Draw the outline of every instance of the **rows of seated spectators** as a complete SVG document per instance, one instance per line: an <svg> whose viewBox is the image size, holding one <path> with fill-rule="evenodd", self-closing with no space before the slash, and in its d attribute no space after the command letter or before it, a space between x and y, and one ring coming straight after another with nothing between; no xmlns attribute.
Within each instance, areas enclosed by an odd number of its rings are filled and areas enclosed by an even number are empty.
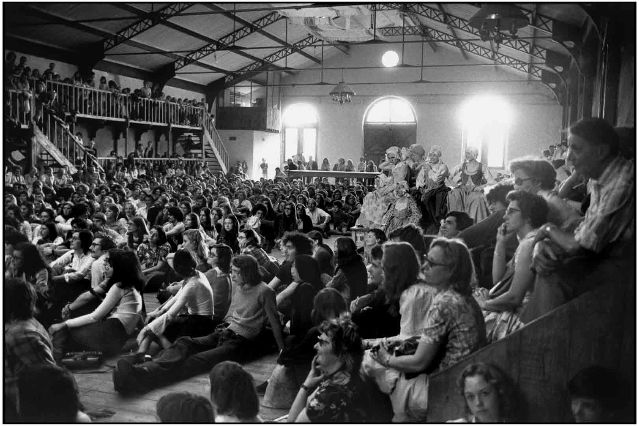
<svg viewBox="0 0 639 426"><path fill-rule="evenodd" d="M31 113L30 100L35 97L36 105L36 113L33 118L37 121L41 119L40 109L44 108L67 121L74 121L76 113L151 121L149 117L159 117L158 112L161 104L157 102L144 103L145 99L174 104L176 108L170 108L165 120L174 124L193 126L202 126L203 111L207 111L205 100L175 98L167 95L148 81L144 81L142 87L137 89L120 88L114 80L108 81L103 75L96 84L94 71L84 73L79 70L69 77L60 76L56 71L56 64L52 62L46 70L28 67L26 56L21 57L18 62L15 52L8 52L4 62L4 80L5 88L21 92L20 99L27 113ZM82 88L88 90L72 90L47 82L60 83L77 88ZM103 92L93 91L89 89L97 89ZM110 92L110 96L106 96L106 92ZM130 101L126 102L127 97Z"/></svg>
<svg viewBox="0 0 639 426"><path fill-rule="evenodd" d="M448 168L440 162L441 152L434 146L425 162L423 146L388 150L376 188L357 182L315 180L312 184L281 179L253 181L234 176L214 176L203 168L190 175L178 164L171 175L152 172L121 180L116 175L60 177L14 172L5 189L5 278L27 289L34 308L4 339L37 338L37 363L64 364L65 354L74 351L97 351L107 356L119 356L127 341L135 338L137 350L118 359L113 375L113 387L122 394L136 394L206 372L226 361L247 362L266 353L278 351L277 365L268 381L257 386L269 406L289 409L288 421L355 422L384 419L378 408L388 406L394 422L424 420L428 404L428 376L455 364L482 347L503 337L634 265L634 162L619 155L619 141L612 127L601 119L585 119L570 127L568 159L574 169L567 180L558 185L555 170L546 159L524 158L510 163L512 178L487 188L488 172L471 150L452 174L460 179L451 189L445 182ZM524 415L498 402L511 394L498 391L502 377L493 366L478 365L459 380L468 405L467 421L515 421ZM5 382L15 391L23 365L5 371ZM347 231L354 222L366 236L360 250ZM160 307L147 312L142 293L156 292ZM486 401L485 387L490 385L497 402ZM279 245L283 259L272 257ZM331 235L338 235L331 247L326 242ZM584 199L583 182L587 182L588 198ZM5 293L5 304L15 302ZM255 418L253 410L243 418Z"/></svg>

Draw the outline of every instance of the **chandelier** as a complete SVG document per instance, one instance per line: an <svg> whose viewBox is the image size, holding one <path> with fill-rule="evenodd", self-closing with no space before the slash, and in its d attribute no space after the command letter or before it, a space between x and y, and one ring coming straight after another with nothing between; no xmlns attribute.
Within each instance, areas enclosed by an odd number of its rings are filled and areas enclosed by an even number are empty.
<svg viewBox="0 0 639 426"><path fill-rule="evenodd" d="M331 95L333 101L340 104L350 103L352 99L351 98L356 94L344 81L344 73L342 68L342 80L333 88L329 94Z"/></svg>
<svg viewBox="0 0 639 426"><path fill-rule="evenodd" d="M498 45L506 38L516 39L518 29L529 25L529 20L518 7L511 4L501 3L488 3L481 7L481 9L470 18L469 25L479 30L479 34L482 41L493 41ZM510 34L504 34L507 30Z"/></svg>

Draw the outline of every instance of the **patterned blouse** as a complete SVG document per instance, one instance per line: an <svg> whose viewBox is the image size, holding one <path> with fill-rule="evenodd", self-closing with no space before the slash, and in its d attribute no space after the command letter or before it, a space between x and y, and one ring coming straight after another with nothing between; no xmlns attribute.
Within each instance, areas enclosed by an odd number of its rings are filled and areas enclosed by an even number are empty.
<svg viewBox="0 0 639 426"><path fill-rule="evenodd" d="M356 385L351 379L351 375L346 372L340 371L321 382L316 390L309 396L306 406L306 413L310 421L314 423L337 423L360 422L364 420L363 415L354 408L357 404L357 392Z"/></svg>
<svg viewBox="0 0 639 426"><path fill-rule="evenodd" d="M486 333L483 315L479 306L472 296L464 296L450 288L440 292L434 297L427 314L426 325L421 338L428 343L437 343L444 346L439 349L437 358L427 371L429 373L442 370L458 362L463 358L486 344Z"/></svg>
<svg viewBox="0 0 639 426"><path fill-rule="evenodd" d="M165 260L170 251L170 245L166 243L153 249L148 245L143 243L138 246L137 251L137 255L140 260L143 269L147 269L156 266L160 260Z"/></svg>

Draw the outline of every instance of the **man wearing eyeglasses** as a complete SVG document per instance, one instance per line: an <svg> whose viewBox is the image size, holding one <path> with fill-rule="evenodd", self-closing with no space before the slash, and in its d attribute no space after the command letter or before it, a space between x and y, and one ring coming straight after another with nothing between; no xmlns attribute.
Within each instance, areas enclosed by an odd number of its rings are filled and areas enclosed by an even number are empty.
<svg viewBox="0 0 639 426"><path fill-rule="evenodd" d="M514 177L514 189L526 191L526 192L543 197L547 203L549 208L548 221L556 225L566 232L573 231L581 220L581 214L556 194L553 190L556 185L556 172L550 162L542 159L515 159L510 164L510 170Z"/></svg>
<svg viewBox="0 0 639 426"><path fill-rule="evenodd" d="M534 291L521 316L522 322L527 323L599 284L615 283L628 284L635 282L633 272L636 263L634 246L635 230L635 170L633 161L621 156L619 139L614 129L604 119L592 118L579 121L570 128L568 160L573 164L576 172L588 179L588 191L590 195L590 203L583 220L573 233L566 232L551 223L542 226L537 234L532 263L537 273Z"/></svg>

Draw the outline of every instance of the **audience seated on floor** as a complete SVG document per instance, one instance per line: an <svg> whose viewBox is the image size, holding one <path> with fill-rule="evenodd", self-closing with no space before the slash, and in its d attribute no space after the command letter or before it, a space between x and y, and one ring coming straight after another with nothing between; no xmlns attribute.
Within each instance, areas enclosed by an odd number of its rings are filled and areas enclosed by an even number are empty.
<svg viewBox="0 0 639 426"><path fill-rule="evenodd" d="M600 120L583 120L571 128L568 158L576 170L554 191L558 174L546 159L518 159L511 163L515 189L509 179L489 188L480 176L489 172L471 156L458 173L462 186L449 191L440 154L434 146L426 163L423 146L390 150L382 168L387 174L377 189L354 179L286 179L251 181L243 173L213 174L195 160L174 159L152 166L137 162L139 146L130 158L113 160L103 175L94 175L88 165L79 165L77 175L38 166L21 180L23 169L13 169L5 182L5 278L24 280L35 295L36 318L49 328L54 342L33 319L12 319L5 335L22 333L34 339L42 356L36 363L51 364L70 350L97 350L116 357L113 383L119 393L142 392L226 365L225 360L246 362L265 353L280 353L271 378L261 386L267 405L290 408L289 421L366 421L368 398L376 394L392 406L396 420L423 420L428 401L428 375L453 365L485 344L485 331L490 342L524 326L529 307L533 319L611 276L634 265L627 244L634 239L634 165L617 154L615 140ZM523 413L510 411L500 389L503 378L489 367L477 367L462 383L468 409L465 421L511 421L524 418ZM217 420L258 421L258 402L241 409L242 398L227 395L229 387L220 385L210 393ZM574 229L581 214L565 201L564 186L577 186L588 181L583 222ZM141 292L155 290L166 304L146 316ZM184 395L166 399L161 406L178 415L190 399ZM443 218L440 236L461 238L471 250L473 264L461 242L424 236L424 227L432 232ZM487 395L486 410L480 410L478 389L489 384L497 395ZM16 360L10 375L5 369L5 389L15 387L16 371L25 368ZM354 229L354 235L365 233L363 248L350 237L350 226L357 221L371 228ZM446 199L465 201L462 211L448 210ZM356 327L335 319L349 309ZM585 193L570 190L568 195L581 206ZM230 366L227 380L249 374ZM542 197L554 212L545 224ZM278 243L282 249L282 259L268 255ZM133 348L133 356L120 354L127 340ZM243 395L254 394L253 383L237 390ZM324 234L339 235L331 249ZM359 363L363 358L367 375L361 381ZM424 216L422 221L411 220L413 210ZM16 298L5 291L5 303ZM278 386L288 386L287 398ZM217 376L212 385L225 381ZM31 328L17 327L26 321ZM340 167L350 167L345 158Z"/></svg>

